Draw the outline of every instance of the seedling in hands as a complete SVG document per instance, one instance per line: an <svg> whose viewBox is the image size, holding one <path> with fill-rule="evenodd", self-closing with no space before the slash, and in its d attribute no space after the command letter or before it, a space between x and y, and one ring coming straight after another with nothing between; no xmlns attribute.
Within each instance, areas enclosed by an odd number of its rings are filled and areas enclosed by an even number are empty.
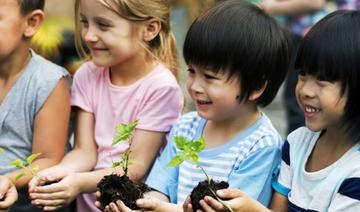
<svg viewBox="0 0 360 212"><path fill-rule="evenodd" d="M191 203L193 207L193 211L197 211L198 209L202 209L199 203L201 199L203 199L206 195L214 197L230 211L232 212L233 210L227 206L225 202L216 195L215 191L219 189L226 188L229 186L227 182L215 182L211 179L209 177L205 170L201 165L199 161L199 152L205 149L206 144L203 136L198 139L194 140L190 140L185 137L179 136L175 136L174 139L176 147L181 151L173 157L167 165L173 167L180 165L183 161L189 161L193 163L202 170L206 177L206 181L201 182L195 187L191 193L190 197L191 199Z"/></svg>
<svg viewBox="0 0 360 212"><path fill-rule="evenodd" d="M116 145L121 142L127 142L128 146L127 150L121 154L121 160L112 162L112 168L121 167L122 171L125 173L121 176L114 174L104 176L97 186L101 194L99 200L104 207L112 202L116 202L117 200L121 200L125 205L131 209L137 210L139 209L136 204L136 199L143 198L143 194L149 190L146 184L142 183L136 183L131 181L128 176L128 169L132 162L130 159L132 141L133 133L139 121L135 120L128 124L119 124L116 128L116 135L113 139L112 146Z"/></svg>
<svg viewBox="0 0 360 212"><path fill-rule="evenodd" d="M14 167L22 169L22 172L21 172L16 176L15 181L19 180L21 177L25 176L28 171L32 176L33 176L39 179L39 181L47 181L43 179L37 174L39 167L32 164L33 161L38 158L41 154L42 153L35 153L33 154L32 154L26 158L26 161L23 161L19 159L14 160L11 164Z"/></svg>

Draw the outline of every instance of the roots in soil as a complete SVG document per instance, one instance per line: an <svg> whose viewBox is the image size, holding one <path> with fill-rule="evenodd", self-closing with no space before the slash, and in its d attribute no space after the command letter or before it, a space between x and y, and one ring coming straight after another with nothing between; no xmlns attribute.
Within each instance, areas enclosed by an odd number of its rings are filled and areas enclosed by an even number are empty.
<svg viewBox="0 0 360 212"><path fill-rule="evenodd" d="M116 202L117 200L121 200L125 205L131 209L135 210L139 209L136 204L136 199L143 198L143 194L149 190L148 186L143 183L135 183L130 180L127 176L119 176L115 174L111 174L104 177L97 185L98 188L101 193L100 201L103 207L106 206L112 202Z"/></svg>
<svg viewBox="0 0 360 212"><path fill-rule="evenodd" d="M214 198L215 199L219 198L215 196L216 191L220 189L224 189L229 187L229 185L228 183L223 181L219 182L217 181L213 181L211 178L209 183L208 179L198 183L198 184L192 191L190 196L192 205L193 211L195 211L199 209L201 210L202 208L199 202L206 196L210 196Z"/></svg>

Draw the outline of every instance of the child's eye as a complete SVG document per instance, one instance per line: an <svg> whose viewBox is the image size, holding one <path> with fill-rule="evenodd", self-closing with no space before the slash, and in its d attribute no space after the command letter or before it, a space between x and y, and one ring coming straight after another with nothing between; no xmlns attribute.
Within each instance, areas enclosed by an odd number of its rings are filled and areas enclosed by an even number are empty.
<svg viewBox="0 0 360 212"><path fill-rule="evenodd" d="M214 76L209 74L204 74L204 76L206 79L210 79L210 80L214 79L218 79Z"/></svg>
<svg viewBox="0 0 360 212"><path fill-rule="evenodd" d="M195 70L191 68L189 68L186 70L190 73L188 74L195 74Z"/></svg>
<svg viewBox="0 0 360 212"><path fill-rule="evenodd" d="M298 74L301 76L305 76L306 75L305 71L301 70L300 70Z"/></svg>
<svg viewBox="0 0 360 212"><path fill-rule="evenodd" d="M111 27L109 24L101 22L98 22L97 25L98 25L100 29L105 30L109 28L110 27Z"/></svg>
<svg viewBox="0 0 360 212"><path fill-rule="evenodd" d="M88 21L85 19L82 18L79 20L81 24L85 27L89 26L88 25Z"/></svg>

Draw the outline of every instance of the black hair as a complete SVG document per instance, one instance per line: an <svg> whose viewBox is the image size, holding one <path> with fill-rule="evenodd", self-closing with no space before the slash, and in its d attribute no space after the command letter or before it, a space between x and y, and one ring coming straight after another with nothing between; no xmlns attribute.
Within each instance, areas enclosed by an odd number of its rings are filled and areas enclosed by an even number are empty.
<svg viewBox="0 0 360 212"><path fill-rule="evenodd" d="M343 121L350 136L356 140L360 139L360 76L360 11L339 10L328 15L317 23L306 35L300 45L296 60L295 67L305 73L315 76L319 79L334 82L339 82L341 87L341 95L347 95L347 101L345 105L345 112Z"/></svg>
<svg viewBox="0 0 360 212"><path fill-rule="evenodd" d="M32 11L37 10L37 9L44 10L45 0L17 0L20 6L20 10L22 15L25 15Z"/></svg>
<svg viewBox="0 0 360 212"><path fill-rule="evenodd" d="M266 87L262 95L256 100L256 104L260 106L266 106L273 100L286 75L289 63L290 53L290 42L288 34L276 23L276 21L257 6L250 3L237 0L228 0L219 3L198 17L192 24L186 36L184 46L183 52L185 60L188 65L195 65L226 74L228 74L229 78L236 77L240 82L240 101L247 99L252 92L262 88L266 83Z"/></svg>

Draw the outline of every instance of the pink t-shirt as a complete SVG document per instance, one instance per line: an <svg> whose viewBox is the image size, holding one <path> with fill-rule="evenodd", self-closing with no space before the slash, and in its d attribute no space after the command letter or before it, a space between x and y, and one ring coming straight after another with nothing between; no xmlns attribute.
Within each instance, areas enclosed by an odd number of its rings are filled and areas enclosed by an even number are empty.
<svg viewBox="0 0 360 212"><path fill-rule="evenodd" d="M96 66L93 62L87 62L81 66L75 75L72 90L71 104L95 115L95 130L94 134L98 153L97 162L93 170L112 167L110 154L117 156L126 149L125 145L118 144L117 146L111 146L113 138L115 134L115 127L120 123L129 123L135 119L140 120L136 128L150 131L169 132L172 125L174 124L181 113L183 101L183 96L180 88L175 78L172 74L163 64L159 64L148 74L134 83L128 86L116 86L110 83L109 70L110 69ZM77 212L100 211L94 206L95 198L95 194L82 194L77 199Z"/></svg>

